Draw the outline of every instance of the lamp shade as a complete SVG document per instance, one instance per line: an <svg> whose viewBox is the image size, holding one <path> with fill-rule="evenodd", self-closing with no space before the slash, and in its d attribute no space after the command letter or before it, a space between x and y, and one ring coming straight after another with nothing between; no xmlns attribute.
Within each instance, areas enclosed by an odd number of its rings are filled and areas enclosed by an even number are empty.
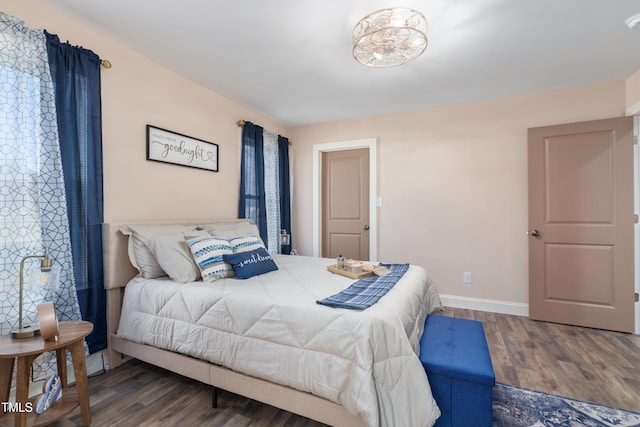
<svg viewBox="0 0 640 427"><path fill-rule="evenodd" d="M365 65L372 67L392 67L407 63L417 58L425 51L428 42L426 37L427 25L426 19L420 12L407 8L389 8L379 10L368 15L359 21L354 28L352 35L353 39L353 55L356 60Z"/></svg>
<svg viewBox="0 0 640 427"><path fill-rule="evenodd" d="M57 264L55 264L47 268L39 268L31 267L26 275L25 274L24 288L28 290L34 290L36 291L42 289L54 290L58 288L59 284L60 268Z"/></svg>
<svg viewBox="0 0 640 427"><path fill-rule="evenodd" d="M53 261L46 252L44 255L30 255L23 257L20 263L19 304L18 327L11 331L12 338L27 338L40 334L40 329L34 325L23 325L23 295L25 287L35 290L43 288L54 289L58 286L59 268L53 264ZM25 262L33 259L40 259L40 268L25 276Z"/></svg>

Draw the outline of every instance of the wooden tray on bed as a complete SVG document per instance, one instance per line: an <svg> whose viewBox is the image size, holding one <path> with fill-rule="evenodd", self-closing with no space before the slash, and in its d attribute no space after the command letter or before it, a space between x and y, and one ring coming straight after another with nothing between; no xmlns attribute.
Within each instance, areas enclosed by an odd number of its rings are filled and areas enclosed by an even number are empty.
<svg viewBox="0 0 640 427"><path fill-rule="evenodd" d="M332 273L337 274L353 279L361 279L365 277L372 276L374 272L371 272L353 273L343 269L338 268L337 265L329 265L326 269Z"/></svg>

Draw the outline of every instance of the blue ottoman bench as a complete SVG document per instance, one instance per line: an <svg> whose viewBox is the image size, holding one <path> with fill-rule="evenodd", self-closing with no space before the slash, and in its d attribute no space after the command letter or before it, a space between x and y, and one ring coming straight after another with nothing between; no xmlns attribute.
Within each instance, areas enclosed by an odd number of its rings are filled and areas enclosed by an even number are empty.
<svg viewBox="0 0 640 427"><path fill-rule="evenodd" d="M434 398L442 413L434 426L438 427L479 427L492 425L492 390L495 383L495 377L483 327L481 322L438 315L429 315L426 320L423 334L420 344L420 359L426 371Z"/></svg>

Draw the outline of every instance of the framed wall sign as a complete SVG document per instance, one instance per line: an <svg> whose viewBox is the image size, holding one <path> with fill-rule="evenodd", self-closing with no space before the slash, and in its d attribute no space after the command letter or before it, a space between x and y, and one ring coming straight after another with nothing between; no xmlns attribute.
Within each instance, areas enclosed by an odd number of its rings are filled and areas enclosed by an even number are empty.
<svg viewBox="0 0 640 427"><path fill-rule="evenodd" d="M213 143L202 140L156 127L151 125L147 125L147 160L157 161L218 172L218 144Z"/></svg>

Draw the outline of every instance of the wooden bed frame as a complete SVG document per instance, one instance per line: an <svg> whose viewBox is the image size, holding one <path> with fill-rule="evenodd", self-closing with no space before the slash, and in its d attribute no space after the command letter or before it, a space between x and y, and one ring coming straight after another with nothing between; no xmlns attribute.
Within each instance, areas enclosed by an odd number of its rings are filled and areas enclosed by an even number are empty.
<svg viewBox="0 0 640 427"><path fill-rule="evenodd" d="M317 396L285 386L243 374L209 362L173 352L134 342L118 337L117 332L125 286L138 272L131 264L128 257L128 238L119 231L123 226L130 225L193 224L219 222L211 220L195 221L183 221L108 223L103 225L104 279L107 298L108 349L106 350L110 369L116 368L122 364L123 355L129 356L218 388L226 390L332 426L365 426L362 419L349 413L340 405Z"/></svg>

